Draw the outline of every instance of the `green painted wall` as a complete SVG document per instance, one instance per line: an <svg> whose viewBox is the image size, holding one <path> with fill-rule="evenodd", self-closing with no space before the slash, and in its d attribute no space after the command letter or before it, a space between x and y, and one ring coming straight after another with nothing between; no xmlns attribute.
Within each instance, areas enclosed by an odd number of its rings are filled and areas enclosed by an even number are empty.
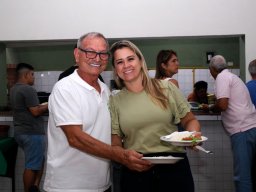
<svg viewBox="0 0 256 192"><path fill-rule="evenodd" d="M208 67L206 60L206 52L213 52L216 54L220 54L224 56L227 61L233 61L235 66L239 66L239 39L236 37L232 38L204 38L198 39L192 38L172 39L150 40L133 40L134 43L139 46L147 61L148 68L155 68L155 64L157 53L162 49L172 49L177 52L180 63L180 67Z"/></svg>
<svg viewBox="0 0 256 192"><path fill-rule="evenodd" d="M70 66L74 64L73 49L73 45L61 45L57 46L43 46L16 48L15 49L16 57L19 61L20 62L25 62L33 65L36 71L60 71L64 70Z"/></svg>
<svg viewBox="0 0 256 192"><path fill-rule="evenodd" d="M206 52L212 52L223 55L228 61L233 61L235 68L240 68L243 73L245 71L244 40L241 36L237 37L190 37L145 39L131 39L141 50L145 57L149 69L155 68L155 62L157 54L161 49L172 49L177 52L180 63L180 68L188 68L192 67L203 68L208 68L206 61ZM26 62L32 64L36 71L62 71L74 64L73 49L75 43L71 43L68 45L56 45L52 46L48 45L40 46L35 46L15 47L8 48L6 53L5 44L0 44L0 81L1 85L0 90L0 105L6 104L6 64L15 64L21 62ZM110 45L117 40L109 40ZM111 64L109 64L107 70L111 70ZM243 80L244 73L242 77Z"/></svg>
<svg viewBox="0 0 256 192"><path fill-rule="evenodd" d="M229 61L233 61L235 66L239 67L240 61L240 56L239 37L231 37L227 38L181 38L159 39L136 39L130 40L133 42L140 48L145 57L147 64L149 68L155 68L155 61L157 53L162 49L172 49L176 51L178 55L180 62L180 67L207 67L206 60L206 52L212 51L216 54L221 54ZM16 54L16 59L20 62L25 62L29 63L33 65L37 71L52 70L63 70L65 69L74 63L73 52L73 45L61 45L57 46L27 47L14 48L14 54ZM111 65L109 65L107 70L111 70ZM110 46L114 41L115 40L110 40Z"/></svg>

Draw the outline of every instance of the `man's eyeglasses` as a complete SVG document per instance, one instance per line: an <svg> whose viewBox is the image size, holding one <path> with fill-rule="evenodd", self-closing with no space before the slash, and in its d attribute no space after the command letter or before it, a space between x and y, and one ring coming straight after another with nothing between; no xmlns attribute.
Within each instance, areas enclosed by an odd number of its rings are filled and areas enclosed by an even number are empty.
<svg viewBox="0 0 256 192"><path fill-rule="evenodd" d="M97 57L98 54L100 58L102 60L108 60L110 55L108 52L98 52L90 50L86 50L79 47L78 49L85 53L86 57L90 59L93 59Z"/></svg>

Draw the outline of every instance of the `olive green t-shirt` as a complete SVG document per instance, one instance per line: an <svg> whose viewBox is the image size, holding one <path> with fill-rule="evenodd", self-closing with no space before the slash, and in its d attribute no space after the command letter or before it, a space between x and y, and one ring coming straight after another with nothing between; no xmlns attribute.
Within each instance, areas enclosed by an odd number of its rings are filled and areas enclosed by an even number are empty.
<svg viewBox="0 0 256 192"><path fill-rule="evenodd" d="M168 135L177 130L177 126L176 124L180 122L180 118L183 118L190 110L189 105L178 88L174 85L166 81L161 81L163 88L166 89L166 93L169 100L169 109L164 109L152 101L151 97L144 91L138 93L134 93L124 89L115 95L111 96L109 105L111 114L112 124L112 134L118 134L123 140L124 148L135 150L144 154L162 152L184 152L184 148L175 146L160 140L160 136Z"/></svg>

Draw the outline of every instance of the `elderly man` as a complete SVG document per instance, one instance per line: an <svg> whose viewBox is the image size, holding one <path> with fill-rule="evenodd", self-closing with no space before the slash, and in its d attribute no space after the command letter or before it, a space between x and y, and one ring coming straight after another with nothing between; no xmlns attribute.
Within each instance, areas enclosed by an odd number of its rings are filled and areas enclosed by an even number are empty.
<svg viewBox="0 0 256 192"><path fill-rule="evenodd" d="M215 55L211 60L209 66L210 72L215 80L216 96L218 102L209 109L221 111L221 114L224 127L230 135L233 153L234 167L234 179L236 190L236 192L253 192L252 179L252 165L255 157L256 151L256 112L255 108L252 103L250 97L248 90L242 80L237 76L228 71L226 62L224 57L220 55Z"/></svg>
<svg viewBox="0 0 256 192"><path fill-rule="evenodd" d="M61 73L58 78L58 81L65 77L66 77L73 73L78 67L78 66L75 62L75 64L71 66ZM104 83L104 81L102 77L100 76L102 75L99 75L99 79ZM74 51L77 47L77 46L76 44L74 47Z"/></svg>
<svg viewBox="0 0 256 192"><path fill-rule="evenodd" d="M111 121L107 103L110 92L107 86L98 79L99 74L106 68L109 57L109 49L108 42L102 34L93 32L84 35L77 41L77 48L73 51L78 68L69 76L56 83L50 96L49 101L48 143L47 165L44 189L49 192L96 192L111 191L110 186L110 163L109 159L122 163L134 170L141 171L147 169L151 166L149 161L141 159L142 155L132 150L125 150L120 147L110 145L111 141Z"/></svg>

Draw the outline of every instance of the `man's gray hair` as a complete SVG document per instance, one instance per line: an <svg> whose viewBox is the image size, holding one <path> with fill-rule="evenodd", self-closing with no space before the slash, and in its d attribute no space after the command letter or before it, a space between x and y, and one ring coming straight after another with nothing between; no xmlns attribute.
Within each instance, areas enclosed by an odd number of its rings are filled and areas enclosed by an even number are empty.
<svg viewBox="0 0 256 192"><path fill-rule="evenodd" d="M249 64L248 68L249 72L251 75L252 76L256 76L256 59L252 61L249 63Z"/></svg>
<svg viewBox="0 0 256 192"><path fill-rule="evenodd" d="M77 48L80 48L83 40L86 38L90 37L91 38L96 37L101 38L105 40L107 46L107 50L109 49L109 45L108 41L103 34L102 34L98 32L90 32L88 33L83 35L78 39L77 44Z"/></svg>
<svg viewBox="0 0 256 192"><path fill-rule="evenodd" d="M225 59L222 55L217 55L215 56L210 60L209 67L212 68L216 69L219 73L220 72L228 67L228 66Z"/></svg>

